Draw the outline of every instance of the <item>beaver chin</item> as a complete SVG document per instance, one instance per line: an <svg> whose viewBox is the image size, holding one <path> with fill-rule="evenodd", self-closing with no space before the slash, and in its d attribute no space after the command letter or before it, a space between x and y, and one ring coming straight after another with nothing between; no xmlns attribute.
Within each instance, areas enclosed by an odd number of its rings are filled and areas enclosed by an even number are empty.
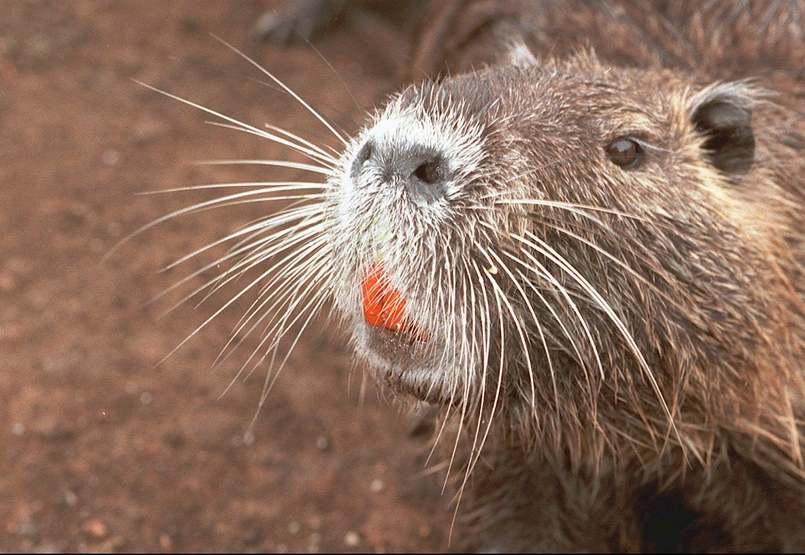
<svg viewBox="0 0 805 555"><path fill-rule="evenodd" d="M456 383L443 363L437 353L444 350L447 346L435 344L433 339L426 340L419 336L415 336L405 331L396 331L362 322L355 329L355 340L358 354L368 365L381 381L385 383L396 393L412 395L419 400L434 404L450 404L455 395Z"/></svg>

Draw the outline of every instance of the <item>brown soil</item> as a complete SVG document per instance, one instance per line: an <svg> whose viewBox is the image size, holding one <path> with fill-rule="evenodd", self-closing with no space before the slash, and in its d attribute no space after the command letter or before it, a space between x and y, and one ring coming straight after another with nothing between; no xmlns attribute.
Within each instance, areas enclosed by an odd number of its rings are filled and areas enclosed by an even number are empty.
<svg viewBox="0 0 805 555"><path fill-rule="evenodd" d="M272 209L257 203L171 220L127 241L105 261L103 256L128 233L182 206L210 197L203 192L137 195L141 192L218 182L299 178L303 175L261 168L197 165L198 160L288 157L268 141L203 123L213 118L133 82L137 79L259 126L268 122L335 145L326 132L295 100L256 81L261 73L209 35L214 33L238 46L351 131L361 116L346 88L368 109L395 85L387 68L348 28L324 37L315 45L338 72L346 87L309 46L281 48L252 41L249 27L272 2L157 2L74 0L70 2L4 2L0 22L0 430L0 551L409 551L446 549L452 511L431 463L426 465L428 446L410 437L401 411L351 366L345 343L321 318L304 336L257 417L253 435L245 433L257 409L266 371L259 369L247 378L232 379L260 338L252 336L223 366L212 366L250 300L225 311L160 364L167 355L222 305L220 297L167 309L211 273L157 302L148 302L202 263L160 273L159 268Z"/></svg>

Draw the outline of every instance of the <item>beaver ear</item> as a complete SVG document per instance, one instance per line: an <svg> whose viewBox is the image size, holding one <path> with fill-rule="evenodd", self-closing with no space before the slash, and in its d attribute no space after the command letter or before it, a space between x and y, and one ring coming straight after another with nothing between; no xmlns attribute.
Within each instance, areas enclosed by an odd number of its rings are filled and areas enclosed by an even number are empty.
<svg viewBox="0 0 805 555"><path fill-rule="evenodd" d="M703 147L716 168L728 173L744 173L749 170L754 158L755 140L751 122L753 100L750 89L744 85L733 83L707 89L695 97L691 118L692 122L705 139Z"/></svg>

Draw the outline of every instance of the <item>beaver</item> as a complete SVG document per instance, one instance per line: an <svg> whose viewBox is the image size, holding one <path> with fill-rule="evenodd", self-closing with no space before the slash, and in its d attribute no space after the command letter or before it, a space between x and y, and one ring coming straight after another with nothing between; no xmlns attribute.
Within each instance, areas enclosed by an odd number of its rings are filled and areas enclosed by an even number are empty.
<svg viewBox="0 0 805 555"><path fill-rule="evenodd" d="M270 221L245 255L248 263L285 252L278 306L300 314L272 316L270 346L295 321L331 300L360 358L393 390L441 407L447 421L456 421L466 449L455 449L463 548L502 551L788 551L805 549L805 462L803 458L805 403L805 123L802 116L805 9L800 2L639 3L624 1L442 0L429 3L405 72L412 84L389 99L349 141L337 158L311 144L297 144L329 174L322 193ZM270 234L292 219L295 233Z"/></svg>

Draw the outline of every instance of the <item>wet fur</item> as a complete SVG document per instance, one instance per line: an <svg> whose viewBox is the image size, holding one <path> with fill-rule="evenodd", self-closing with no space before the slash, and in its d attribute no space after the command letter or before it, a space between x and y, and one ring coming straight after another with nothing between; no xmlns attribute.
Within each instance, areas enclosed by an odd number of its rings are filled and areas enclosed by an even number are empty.
<svg viewBox="0 0 805 555"><path fill-rule="evenodd" d="M353 330L365 328L354 294L364 267L377 257L385 261L419 323L436 340L411 346L403 357L384 340L364 342L357 331L357 348L395 388L444 405L464 420L473 449L466 465L479 514L470 519L495 548L574 549L778 549L794 536L773 519L803 515L801 438L803 321L801 295L788 276L797 274L800 257L781 238L796 237L803 224L796 157L802 144L781 144L778 123L785 112L747 84L731 83L701 87L680 73L611 68L590 53L524 68L495 68L403 91L356 142L395 152L400 129L431 120L473 163L434 215L406 201L398 183L377 178L357 179L346 168L333 188L334 204L368 223L366 229L352 221L332 235L341 275L356 277L335 295ZM725 102L752 112L755 145L751 169L721 161L697 126L696 114ZM622 170L605 158L604 145L623 134L642 138L648 159L637 170ZM798 493L787 499L777 492L795 487ZM661 514L667 510L678 513L669 524ZM762 219L746 205L762 206ZM350 198L340 197L353 187L359 190Z"/></svg>

